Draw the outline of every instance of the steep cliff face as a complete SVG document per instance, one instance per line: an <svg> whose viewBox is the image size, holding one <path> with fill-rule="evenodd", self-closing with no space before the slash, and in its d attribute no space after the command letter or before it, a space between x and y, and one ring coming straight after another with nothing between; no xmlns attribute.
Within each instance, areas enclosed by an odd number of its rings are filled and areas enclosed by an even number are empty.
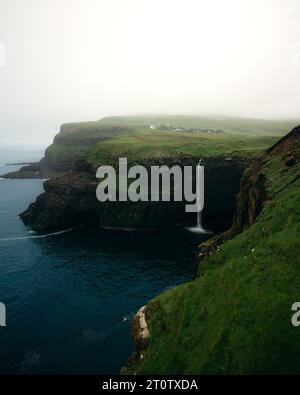
<svg viewBox="0 0 300 395"><path fill-rule="evenodd" d="M282 162L284 172L288 173L290 169L297 164L296 152L298 147L299 139L299 126L268 150L260 157L247 169L241 182L241 186L240 191L237 197L237 210L235 215L231 232L231 236L238 233L252 225L261 211L268 203L270 199L274 198L274 193L267 191L267 175L270 163L275 160L281 160ZM283 188L285 184L283 179Z"/></svg>
<svg viewBox="0 0 300 395"><path fill-rule="evenodd" d="M130 134L131 132L130 128L118 126L108 126L100 121L98 122L92 122L68 124L63 124L60 129L60 131L55 137L52 145L46 150L43 162L44 164L53 170L59 172L68 172L73 170L79 160L84 157L87 151L97 143L106 141L125 134Z"/></svg>
<svg viewBox="0 0 300 395"><path fill-rule="evenodd" d="M197 255L200 260L218 250L221 244L253 225L261 211L265 208L276 195L275 194L285 189L286 185L295 181L300 177L296 171L295 178L293 178L294 171L297 167L298 162L297 155L297 151L299 147L299 127L297 127L288 134L259 157L245 171L240 184L240 189L236 199L236 210L233 219L233 225L229 230L200 245ZM280 168L281 172L276 173L276 168ZM286 180L281 176L286 174Z"/></svg>
<svg viewBox="0 0 300 395"><path fill-rule="evenodd" d="M230 227L235 205L235 198L243 172L260 150L275 141L275 135L271 136L269 131L264 134L249 134L237 131L216 135L189 132L187 128L185 132L161 129L154 132L146 128L143 120L104 119L96 122L69 124L62 125L60 132L54 139L53 144L46 150L45 157L37 164L29 166L14 174L7 175L11 178L48 178L61 177L61 180L52 180L45 183L45 193L21 215L22 219L38 230L68 226L74 223L88 222L92 219L102 227L122 229L152 229L173 225L189 218L184 212L183 204L135 203L120 204L116 203L99 204L96 199L96 183L95 176L97 167L101 165L114 165L115 169L120 157L127 157L130 166L140 164L148 168L152 165L181 166L196 166L200 158L204 159L205 171L205 206L203 217L219 223L222 228ZM247 206L242 210L247 215ZM252 209L259 212L260 206ZM258 181L263 185L263 180Z"/></svg>
<svg viewBox="0 0 300 395"><path fill-rule="evenodd" d="M26 211L20 215L25 224L30 224L34 230L42 231L52 228L60 228L87 223L93 219L97 209L94 194L96 187L96 182L88 179L86 174L78 173L71 173L63 177L49 180L44 183L45 193L39 196L34 203L32 203Z"/></svg>
<svg viewBox="0 0 300 395"><path fill-rule="evenodd" d="M150 336L142 350L140 344L127 369L123 369L121 373L162 374L288 374L299 374L300 331L291 324L293 304L299 299L300 275L300 208L299 204L300 188L300 128L298 127L261 156L245 173L237 201L237 211L232 228L224 234L217 237L200 247L199 256L201 263L198 277L193 281L163 293L149 303L144 310L146 323Z"/></svg>
<svg viewBox="0 0 300 395"><path fill-rule="evenodd" d="M100 227L105 228L130 230L135 229L153 230L174 225L179 222L183 222L190 218L185 212L185 204L180 202L113 202L99 203L96 198L97 179L95 177L96 169L91 168L88 162L83 160L76 163L75 171L60 178L50 180L45 182L45 192L20 216L24 222L31 225L34 230L43 230L68 226L91 221L98 223ZM235 198L243 172L250 159L236 156L231 158L221 157L205 158L205 190L206 202L204 215L213 220L221 220L229 225L233 214ZM171 166L175 164L197 166L196 158L165 158L162 162L155 160L149 160L141 163L147 167L164 164Z"/></svg>

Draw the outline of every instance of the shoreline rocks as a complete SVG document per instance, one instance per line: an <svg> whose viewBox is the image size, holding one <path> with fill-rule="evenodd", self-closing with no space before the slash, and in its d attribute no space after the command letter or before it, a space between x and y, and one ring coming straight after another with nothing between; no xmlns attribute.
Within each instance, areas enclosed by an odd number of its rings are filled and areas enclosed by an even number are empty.
<svg viewBox="0 0 300 395"><path fill-rule="evenodd" d="M2 175L3 178L8 179L46 179L59 177L63 176L66 172L58 172L53 170L44 164L40 163L42 162L36 162L38 163L33 163L27 164L17 171L8 173L4 175Z"/></svg>

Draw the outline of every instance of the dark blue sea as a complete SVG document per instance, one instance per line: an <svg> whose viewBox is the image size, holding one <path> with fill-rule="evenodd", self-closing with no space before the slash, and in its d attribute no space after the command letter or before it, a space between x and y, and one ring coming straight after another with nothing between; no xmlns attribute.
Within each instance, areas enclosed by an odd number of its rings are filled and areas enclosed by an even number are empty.
<svg viewBox="0 0 300 395"><path fill-rule="evenodd" d="M190 233L179 227L161 232L147 233L104 231L91 227L78 228L64 233L53 234L33 233L29 227L23 225L18 216L43 190L43 180L0 180L0 301L7 306L7 327L0 327L0 374L93 374L118 373L133 351L131 336L131 320L135 312L160 292L191 279L197 270L194 260L196 246L204 236ZM43 156L42 150L0 149L0 175L16 170L21 166L6 166L5 163L28 162L37 160Z"/></svg>

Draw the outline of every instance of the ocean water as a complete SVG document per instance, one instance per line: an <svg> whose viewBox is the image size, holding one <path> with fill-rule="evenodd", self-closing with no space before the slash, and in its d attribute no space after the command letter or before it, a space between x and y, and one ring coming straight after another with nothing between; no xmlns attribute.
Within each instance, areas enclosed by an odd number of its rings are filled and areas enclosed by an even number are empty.
<svg viewBox="0 0 300 395"><path fill-rule="evenodd" d="M43 180L8 180L0 179L0 302L5 303L7 311L7 327L0 327L0 374L93 374L118 373L126 363L134 348L131 338L131 319L137 310L160 292L192 278L196 270L194 259L196 245L207 236L190 233L179 227L159 232L147 233L104 231L91 227L84 227L54 234L33 233L30 228L23 225L18 216L43 190ZM14 162L36 160L43 153L19 151L10 156ZM18 166L2 166L8 161L0 152L0 175L10 171L17 170Z"/></svg>

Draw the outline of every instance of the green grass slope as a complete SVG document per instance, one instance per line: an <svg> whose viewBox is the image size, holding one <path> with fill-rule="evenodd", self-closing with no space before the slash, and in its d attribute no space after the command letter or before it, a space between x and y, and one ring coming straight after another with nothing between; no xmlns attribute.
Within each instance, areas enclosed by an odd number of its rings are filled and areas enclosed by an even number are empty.
<svg viewBox="0 0 300 395"><path fill-rule="evenodd" d="M256 154L267 148L279 139L277 137L261 136L263 137L238 135L233 136L228 134L198 134L190 132L168 131L160 131L150 132L147 130L140 130L137 134L130 136L123 136L96 144L86 155L88 161L95 165L100 165L105 159L106 163L111 158L117 160L121 157L127 157L129 161L140 161L146 159L153 159L157 158L187 156L198 157L217 155L231 155L236 154L247 155Z"/></svg>
<svg viewBox="0 0 300 395"><path fill-rule="evenodd" d="M237 151L243 153L257 153L271 145L291 129L292 121L273 121L219 117L175 116L152 116L146 115L135 117L110 117L94 122L72 123L62 125L60 133L55 137L54 142L46 151L46 158L50 167L58 168L72 168L75 161L86 155L91 162L97 164L109 156L131 156L138 160L168 156L187 155L197 155L225 154ZM152 124L157 129L149 129ZM219 130L223 133L213 133Z"/></svg>
<svg viewBox="0 0 300 395"><path fill-rule="evenodd" d="M146 124L155 124L159 129L159 126L169 125L174 128L191 128L200 129L221 130L226 133L233 134L265 135L282 137L282 136L290 131L300 120L273 120L238 118L223 116L206 116L166 115L158 115L144 114L146 115L119 117L110 117L104 118L97 122L110 126L118 125L141 128Z"/></svg>
<svg viewBox="0 0 300 395"><path fill-rule="evenodd" d="M293 327L291 323L292 312L291 308L294 303L300 300L300 162L300 129L298 129L298 139L287 152L274 156L265 162L264 171L269 202L252 226L221 246L219 251L206 258L200 263L199 276L193 281L163 293L149 303L147 307L147 319L151 337L145 350L141 361L133 360L128 372L145 374L300 374L300 327Z"/></svg>

